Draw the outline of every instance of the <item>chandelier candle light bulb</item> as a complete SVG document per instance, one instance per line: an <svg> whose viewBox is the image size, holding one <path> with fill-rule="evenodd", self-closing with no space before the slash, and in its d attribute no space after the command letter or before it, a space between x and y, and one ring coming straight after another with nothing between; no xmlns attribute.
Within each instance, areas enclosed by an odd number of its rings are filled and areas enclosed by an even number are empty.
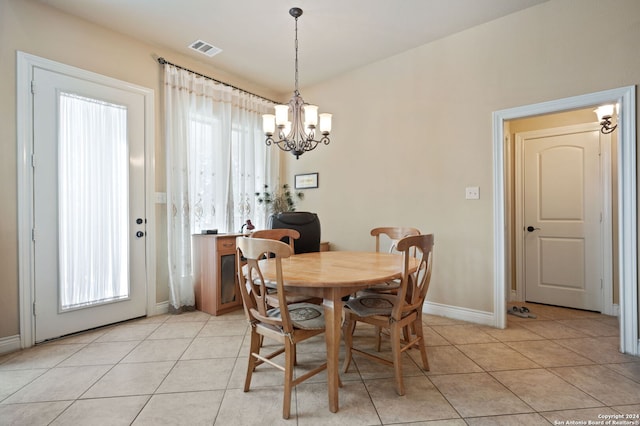
<svg viewBox="0 0 640 426"><path fill-rule="evenodd" d="M275 131L275 115L271 114L264 114L263 117L263 131L268 137L273 136L273 135Z"/></svg>
<svg viewBox="0 0 640 426"><path fill-rule="evenodd" d="M330 144L329 135L331 131L331 125L332 115L327 113L318 114L318 106L305 103L300 95L298 87L298 49L297 22L303 11L299 8L291 8L288 13L295 18L295 89L292 97L287 105L275 105L275 114L263 114L263 130L266 136L266 145L275 144L284 151L289 151L298 158L305 152L313 150L319 143ZM320 139L316 140L316 129L318 125L319 120ZM289 120L289 111L290 111L293 119Z"/></svg>
<svg viewBox="0 0 640 426"><path fill-rule="evenodd" d="M305 128L310 130L314 129L318 122L318 107L315 105L305 105L304 110L305 120Z"/></svg>
<svg viewBox="0 0 640 426"><path fill-rule="evenodd" d="M288 116L289 106L287 105L276 105L275 108L275 121L277 126L285 125L286 124L288 120Z"/></svg>
<svg viewBox="0 0 640 426"><path fill-rule="evenodd" d="M320 132L324 135L328 135L331 131L332 118L332 114L328 113L322 113L319 115L320 119Z"/></svg>

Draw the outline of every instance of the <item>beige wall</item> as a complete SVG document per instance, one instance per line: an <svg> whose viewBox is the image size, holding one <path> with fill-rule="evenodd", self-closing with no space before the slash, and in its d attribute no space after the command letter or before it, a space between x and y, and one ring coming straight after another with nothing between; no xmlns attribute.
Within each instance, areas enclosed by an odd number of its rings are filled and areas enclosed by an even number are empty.
<svg viewBox="0 0 640 426"><path fill-rule="evenodd" d="M435 269L429 301L486 312L493 311L493 255L492 138L491 117L492 111L639 83L640 79L640 1L612 0L602 20L603 4L596 0L552 0L544 4L350 72L324 84L300 90L305 99L334 114L333 142L286 164L290 183L295 173L320 172L320 189L308 190L297 209L317 211L322 219L323 238L339 249L373 249L369 228L381 225L408 225L436 234ZM19 333L18 312L16 177L15 51L19 50L145 86L156 90L156 191L164 190L164 165L161 133L159 67L153 59L154 54L271 98L278 97L269 91L225 74L180 54L133 40L27 0L0 0L0 141L2 145L0 193L3 201L0 211L0 338ZM166 300L166 262L164 214L158 214L157 230L158 252L158 301ZM481 186L481 199L473 202L463 199L465 186Z"/></svg>
<svg viewBox="0 0 640 426"><path fill-rule="evenodd" d="M640 81L640 2L616 0L605 3L595 0L552 0L546 3L415 49L343 75L327 83L300 91L305 99L334 114L332 144L288 162L289 173L319 172L320 189L307 191L299 209L317 211L322 221L323 238L339 249L372 249L373 242L367 230L379 225L408 225L436 234L434 273L428 301L480 311L493 312L493 199L492 112L505 109L636 84ZM476 201L464 200L465 186L480 186L481 199Z"/></svg>

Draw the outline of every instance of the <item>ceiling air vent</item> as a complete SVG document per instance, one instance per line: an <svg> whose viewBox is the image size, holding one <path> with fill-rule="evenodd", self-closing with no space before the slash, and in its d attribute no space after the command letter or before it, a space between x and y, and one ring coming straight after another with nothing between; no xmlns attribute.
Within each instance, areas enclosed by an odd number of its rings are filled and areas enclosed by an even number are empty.
<svg viewBox="0 0 640 426"><path fill-rule="evenodd" d="M197 40L189 45L189 49L190 48L207 56L212 57L221 52L222 52L222 49L216 47L211 44L201 40Z"/></svg>

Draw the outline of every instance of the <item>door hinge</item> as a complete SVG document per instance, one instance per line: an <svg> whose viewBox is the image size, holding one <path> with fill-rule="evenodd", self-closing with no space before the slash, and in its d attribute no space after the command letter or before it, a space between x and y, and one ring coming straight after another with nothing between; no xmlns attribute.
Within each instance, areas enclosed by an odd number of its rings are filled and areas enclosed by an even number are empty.
<svg viewBox="0 0 640 426"><path fill-rule="evenodd" d="M33 316L36 316L36 303L34 300L32 308L33 312Z"/></svg>
<svg viewBox="0 0 640 426"><path fill-rule="evenodd" d="M31 82L31 93L34 94L36 93L36 83L33 79Z"/></svg>
<svg viewBox="0 0 640 426"><path fill-rule="evenodd" d="M31 154L31 162L32 168L35 168L36 164L36 161L35 154Z"/></svg>
<svg viewBox="0 0 640 426"><path fill-rule="evenodd" d="M32 241L34 241L35 243L36 237L36 233L35 228L32 228Z"/></svg>

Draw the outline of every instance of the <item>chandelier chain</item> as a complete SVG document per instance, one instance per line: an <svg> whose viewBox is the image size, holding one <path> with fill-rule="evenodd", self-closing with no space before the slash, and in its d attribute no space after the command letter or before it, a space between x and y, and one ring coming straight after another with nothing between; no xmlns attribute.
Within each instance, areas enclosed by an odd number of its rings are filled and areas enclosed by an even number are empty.
<svg viewBox="0 0 640 426"><path fill-rule="evenodd" d="M298 94L299 92L299 87L298 83L299 79L298 62L298 19L296 16L295 21L295 93Z"/></svg>

